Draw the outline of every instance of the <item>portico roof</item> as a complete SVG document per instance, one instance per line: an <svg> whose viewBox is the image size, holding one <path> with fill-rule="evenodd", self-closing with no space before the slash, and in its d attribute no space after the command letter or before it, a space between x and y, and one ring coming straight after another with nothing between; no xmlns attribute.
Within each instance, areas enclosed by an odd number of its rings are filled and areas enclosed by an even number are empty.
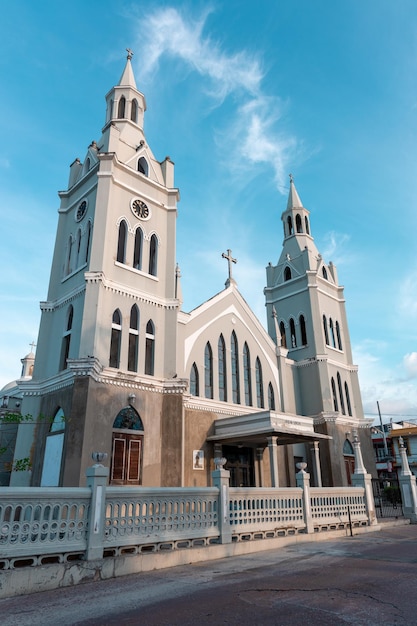
<svg viewBox="0 0 417 626"><path fill-rule="evenodd" d="M217 419L214 423L214 434L208 437L207 441L229 444L242 445L253 445L266 444L268 437L277 437L277 445L283 445L299 443L310 441L329 440L330 436L315 432L312 418L296 415L291 415L267 410L262 412L253 413Z"/></svg>

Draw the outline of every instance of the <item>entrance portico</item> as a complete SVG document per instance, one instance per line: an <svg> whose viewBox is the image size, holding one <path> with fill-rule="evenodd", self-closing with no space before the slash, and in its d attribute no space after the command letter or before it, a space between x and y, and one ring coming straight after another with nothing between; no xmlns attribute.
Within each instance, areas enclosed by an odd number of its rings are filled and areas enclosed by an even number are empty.
<svg viewBox="0 0 417 626"><path fill-rule="evenodd" d="M330 436L315 432L312 418L303 416L284 414L267 410L261 412L217 419L214 423L214 434L206 439L214 444L215 456L225 456L228 461L225 468L231 470L231 485L236 486L264 486L263 465L262 461L264 449L268 448L269 455L270 483L272 487L284 486L282 478L280 483L278 455L278 447L297 444L309 444L312 467L312 475L316 486L321 486L321 469L320 464L319 441L332 439Z"/></svg>

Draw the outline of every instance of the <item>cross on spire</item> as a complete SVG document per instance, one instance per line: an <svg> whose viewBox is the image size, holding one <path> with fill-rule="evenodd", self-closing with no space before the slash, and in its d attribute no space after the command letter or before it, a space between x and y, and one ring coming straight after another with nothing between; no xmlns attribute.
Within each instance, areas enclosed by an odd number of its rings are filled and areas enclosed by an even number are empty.
<svg viewBox="0 0 417 626"><path fill-rule="evenodd" d="M228 279L226 282L226 287L230 286L230 282L235 282L233 278L232 277L232 263L237 263L237 259L233 258L231 253L233 252L229 249L228 248L227 253L222 253L222 258L226 259L228 262Z"/></svg>
<svg viewBox="0 0 417 626"><path fill-rule="evenodd" d="M33 352L33 350L36 346L35 342L33 341L31 341L33 342L28 345L31 347L31 352Z"/></svg>
<svg viewBox="0 0 417 626"><path fill-rule="evenodd" d="M126 48L127 54L128 52L127 59L130 60L131 60L133 56L134 53L133 52L130 48Z"/></svg>

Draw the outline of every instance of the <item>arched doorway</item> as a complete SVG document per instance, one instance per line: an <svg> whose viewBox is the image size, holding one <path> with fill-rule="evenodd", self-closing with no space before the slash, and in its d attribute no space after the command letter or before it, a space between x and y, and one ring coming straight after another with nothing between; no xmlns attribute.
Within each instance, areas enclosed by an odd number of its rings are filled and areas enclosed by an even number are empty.
<svg viewBox="0 0 417 626"><path fill-rule="evenodd" d="M63 451L65 430L65 418L63 409L59 408L56 412L53 420L50 425L50 428L46 438L42 472L40 486L60 486L60 480Z"/></svg>
<svg viewBox="0 0 417 626"><path fill-rule="evenodd" d="M140 485L142 482L142 470L144 430L142 421L138 413L131 405L122 409L116 417L113 424L112 441L112 452L110 474L110 484L117 485Z"/></svg>

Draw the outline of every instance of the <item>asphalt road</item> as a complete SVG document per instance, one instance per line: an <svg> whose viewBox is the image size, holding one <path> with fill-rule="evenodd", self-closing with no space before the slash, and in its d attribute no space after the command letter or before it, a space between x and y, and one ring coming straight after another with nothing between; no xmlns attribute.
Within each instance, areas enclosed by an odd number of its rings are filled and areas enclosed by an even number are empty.
<svg viewBox="0 0 417 626"><path fill-rule="evenodd" d="M256 554L144 573L37 594L0 600L0 626L66 626L70 625L99 626L139 625L144 626L267 625L304 626L308 625L333 626L352 624L356 626L417 625L417 525L388 528L383 531L319 543L311 542Z"/></svg>

